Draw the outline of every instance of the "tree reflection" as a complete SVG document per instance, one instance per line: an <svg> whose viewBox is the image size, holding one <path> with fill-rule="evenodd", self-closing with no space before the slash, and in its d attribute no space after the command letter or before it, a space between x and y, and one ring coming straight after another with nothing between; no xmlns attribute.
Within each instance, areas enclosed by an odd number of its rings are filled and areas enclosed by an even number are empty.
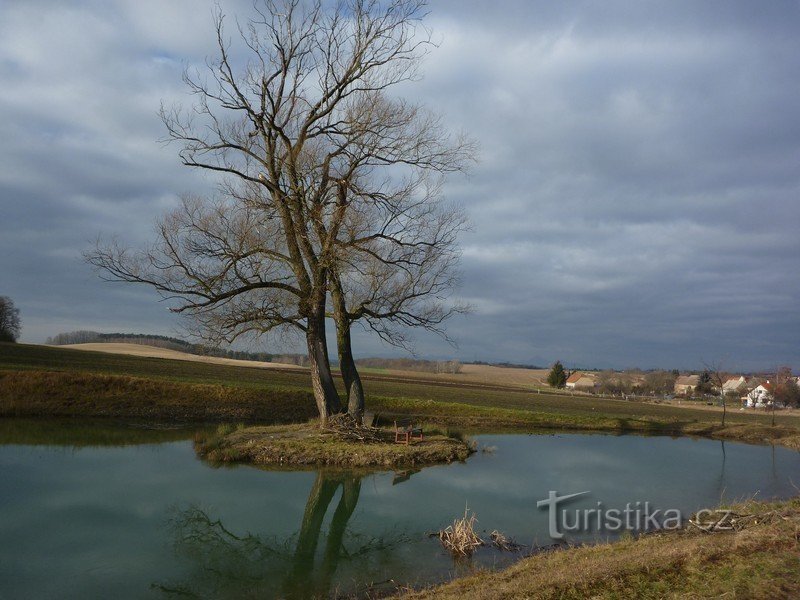
<svg viewBox="0 0 800 600"><path fill-rule="evenodd" d="M350 474L333 474L319 471L307 502L292 562L292 568L284 586L284 593L304 598L314 594L327 594L330 588L330 584L343 550L342 544L347 525L355 509L360 492L361 480ZM341 486L342 492L332 518L320 567L316 570L315 561L323 522L333 497Z"/></svg>
<svg viewBox="0 0 800 600"><path fill-rule="evenodd" d="M406 540L405 535L394 535L390 541L386 536L365 539L357 535L348 536L350 550L345 549L347 528L358 502L361 489L361 476L352 473L319 471L308 496L299 532L285 539L248 534L238 535L197 507L181 510L171 522L177 555L191 559L193 572L186 583L157 584L153 586L166 594L187 597L257 597L308 598L327 597L331 592L336 572L342 560L362 559L369 555L388 554L394 546ZM325 534L323 525L339 490L338 498Z"/></svg>

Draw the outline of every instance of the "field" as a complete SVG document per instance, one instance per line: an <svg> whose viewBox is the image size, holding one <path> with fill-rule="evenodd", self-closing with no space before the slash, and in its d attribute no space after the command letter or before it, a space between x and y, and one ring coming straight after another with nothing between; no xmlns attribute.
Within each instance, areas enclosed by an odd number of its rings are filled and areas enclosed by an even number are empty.
<svg viewBox="0 0 800 600"><path fill-rule="evenodd" d="M170 349L132 343L90 343L61 345L54 347L86 351L91 351L154 358L162 358L211 364L257 368L275 368L302 369L299 366L281 363L242 360L208 356L197 355Z"/></svg>
<svg viewBox="0 0 800 600"><path fill-rule="evenodd" d="M548 387L545 382L548 371L483 365L463 365L460 373L456 374L443 373L439 374L388 369L368 368L361 368L361 372L366 375L396 377L407 379L440 383L468 383L478 385L494 385L527 389ZM241 360L199 355L168 349L132 343L85 343L55 346L59 348L152 358L156 358L196 362L214 365L246 367L250 368L287 369L305 371L304 367L281 363Z"/></svg>
<svg viewBox="0 0 800 600"><path fill-rule="evenodd" d="M0 415L130 416L203 421L287 422L313 414L308 372L300 368L266 368L106 353L36 345L0 344ZM520 389L518 380L506 386L496 380L481 382L476 371L459 383L455 374L444 380L421 375L364 373L368 408L390 416L403 413L460 427L563 427L671 432L687 431L687 427L718 422L721 415L703 407L682 406L541 392ZM770 415L728 410L728 423L768 425ZM800 426L800 416L796 411L779 413L777 424L794 427Z"/></svg>

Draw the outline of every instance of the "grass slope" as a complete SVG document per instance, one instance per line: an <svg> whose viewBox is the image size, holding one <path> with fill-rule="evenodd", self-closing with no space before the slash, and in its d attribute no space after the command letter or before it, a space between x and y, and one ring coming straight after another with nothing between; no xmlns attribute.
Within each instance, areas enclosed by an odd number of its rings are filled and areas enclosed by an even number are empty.
<svg viewBox="0 0 800 600"><path fill-rule="evenodd" d="M800 597L800 499L779 503L750 503L732 508L738 513L754 515L749 525L740 531L708 534L693 530L684 530L624 539L614 543L580 547L541 554L525 559L502 571L478 573L429 590L405 595L408 600L438 599L510 599L729 598L748 598L775 599Z"/></svg>

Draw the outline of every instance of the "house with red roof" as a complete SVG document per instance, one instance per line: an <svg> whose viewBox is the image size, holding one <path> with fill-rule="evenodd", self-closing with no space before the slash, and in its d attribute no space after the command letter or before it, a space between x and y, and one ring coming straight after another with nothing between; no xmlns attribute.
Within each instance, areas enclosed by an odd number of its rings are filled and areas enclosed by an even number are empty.
<svg viewBox="0 0 800 600"><path fill-rule="evenodd" d="M566 386L568 389L581 390L579 389L588 390L593 390L596 386L596 376L592 373L585 373L577 371L570 375L566 382Z"/></svg>

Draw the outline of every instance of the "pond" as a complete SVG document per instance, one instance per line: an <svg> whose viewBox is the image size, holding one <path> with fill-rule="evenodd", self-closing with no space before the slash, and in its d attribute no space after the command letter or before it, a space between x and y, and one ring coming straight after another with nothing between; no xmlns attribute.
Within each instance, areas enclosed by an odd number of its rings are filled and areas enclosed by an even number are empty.
<svg viewBox="0 0 800 600"><path fill-rule="evenodd" d="M146 430L125 426L4 420L0 425L0 598L197 597L211 598L328 596L388 592L397 584L419 585L446 580L477 566L502 567L521 555L485 547L478 550L471 561L454 561L429 534L449 524L468 507L477 515L481 537L496 529L530 549L554 543L549 534L547 510L536 507L553 490L561 495L589 491L569 507L622 507L635 501L688 514L726 499L787 497L796 494L800 479L800 453L779 447L746 445L701 439L573 434L475 436L479 445L494 451L477 453L466 462L399 473L365 473L322 471L268 471L246 466L218 468L196 459L191 439L194 431ZM567 534L567 541L601 540L617 534L597 530Z"/></svg>

